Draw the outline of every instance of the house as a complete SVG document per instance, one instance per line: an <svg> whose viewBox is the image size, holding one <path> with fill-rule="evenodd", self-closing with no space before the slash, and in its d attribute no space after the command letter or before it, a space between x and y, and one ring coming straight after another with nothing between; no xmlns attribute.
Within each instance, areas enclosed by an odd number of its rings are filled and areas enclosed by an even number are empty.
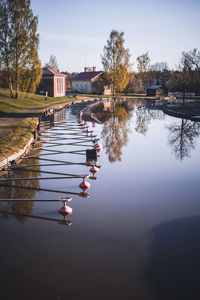
<svg viewBox="0 0 200 300"><path fill-rule="evenodd" d="M37 89L37 93L46 95L46 92L48 92L48 96L53 97L61 97L65 96L65 86L66 84L65 79L66 75L63 74L53 70L49 68L43 68L43 72L41 81L39 86Z"/></svg>
<svg viewBox="0 0 200 300"><path fill-rule="evenodd" d="M164 90L162 86L163 85L152 85L148 87L147 90L147 96L163 96L164 94Z"/></svg>
<svg viewBox="0 0 200 300"><path fill-rule="evenodd" d="M103 71L96 71L96 67L93 67L93 71L89 71L87 67L85 67L83 72L80 73L76 75L71 79L72 85L72 91L75 92L81 93L98 94L111 94L111 87L106 81L103 76Z"/></svg>

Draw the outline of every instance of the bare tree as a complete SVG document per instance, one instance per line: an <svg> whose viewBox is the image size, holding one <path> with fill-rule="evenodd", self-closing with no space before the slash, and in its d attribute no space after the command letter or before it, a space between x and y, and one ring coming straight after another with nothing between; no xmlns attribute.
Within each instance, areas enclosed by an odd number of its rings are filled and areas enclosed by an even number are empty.
<svg viewBox="0 0 200 300"><path fill-rule="evenodd" d="M54 70L59 72L59 70L57 60L55 56L53 55L51 55L48 63L45 64L46 69L47 68L50 68Z"/></svg>
<svg viewBox="0 0 200 300"><path fill-rule="evenodd" d="M148 71L150 70L150 58L148 52L146 52L146 53L142 55L137 57L137 62L138 62L137 66L138 70L138 77L141 81L144 87L144 91L146 94L146 90L149 83L149 75Z"/></svg>
<svg viewBox="0 0 200 300"><path fill-rule="evenodd" d="M150 66L150 67L152 74L153 79L156 81L156 84L161 84L161 85L165 84L168 79L169 79L170 75L170 73L168 65L166 62L157 62Z"/></svg>
<svg viewBox="0 0 200 300"><path fill-rule="evenodd" d="M181 60L177 68L177 70L172 72L171 75L168 85L168 87L171 91L175 91L182 92L183 94L183 106L185 103L185 93L188 92L194 92L198 95L200 95L200 53L196 48L188 52L184 52L183 51Z"/></svg>

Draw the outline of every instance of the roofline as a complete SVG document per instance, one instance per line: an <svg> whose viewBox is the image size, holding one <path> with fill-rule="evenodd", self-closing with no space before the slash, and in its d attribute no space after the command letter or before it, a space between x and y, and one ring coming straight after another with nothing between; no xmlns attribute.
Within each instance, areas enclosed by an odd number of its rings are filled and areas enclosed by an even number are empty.
<svg viewBox="0 0 200 300"><path fill-rule="evenodd" d="M54 77L52 76L62 77L66 77L66 75L52 69L48 67L43 67L42 69L44 72L44 69L49 70L51 73L51 75L46 75L42 74L42 76L50 76ZM52 72L55 72L59 74L55 74Z"/></svg>
<svg viewBox="0 0 200 300"><path fill-rule="evenodd" d="M94 79L103 73L103 71L101 71L101 72L91 79L91 80Z"/></svg>
<svg viewBox="0 0 200 300"><path fill-rule="evenodd" d="M103 73L103 71L99 71L100 73L90 79L73 79L72 77L71 81L91 81ZM74 76L76 76L82 73L88 73L86 72L82 72L76 75Z"/></svg>

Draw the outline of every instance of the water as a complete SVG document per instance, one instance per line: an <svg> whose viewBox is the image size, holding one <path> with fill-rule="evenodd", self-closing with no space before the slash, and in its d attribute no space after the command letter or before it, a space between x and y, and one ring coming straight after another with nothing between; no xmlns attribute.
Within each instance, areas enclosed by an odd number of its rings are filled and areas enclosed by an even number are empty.
<svg viewBox="0 0 200 300"><path fill-rule="evenodd" d="M199 284L200 246L200 206L199 199L200 124L164 115L154 104L127 101L109 104L96 108L95 117L104 124L95 124L95 134L99 135L104 148L98 160L102 167L97 175L98 180L88 180L91 185L89 198L79 196L81 179L40 180L30 181L8 182L7 185L16 185L33 189L0 187L0 198L23 199L57 199L65 194L36 189L49 189L72 192L72 200L69 204L73 209L73 213L66 219L71 222L71 226L63 225L58 210L62 204L56 202L0 203L1 207L0 232L1 245L0 249L1 265L0 271L2 299L117 299L153 299L198 299L200 292ZM79 174L89 173L89 167L82 165L37 166L38 173L21 171L11 172L3 177L34 177L39 178L57 176L38 172L49 171ZM85 156L74 154L56 154L44 157L48 158L78 162L85 162ZM40 159L44 151L38 149L38 157L21 162L29 165L49 163ZM55 147L63 151L88 148L83 146L77 147L67 145ZM76 117L69 110L62 114L62 119L75 121ZM31 218L27 215L43 217L40 219ZM51 222L43 218L58 219ZM5 211L15 213L15 215L5 214ZM62 143L71 141L62 139ZM65 130L55 132L65 133Z"/></svg>

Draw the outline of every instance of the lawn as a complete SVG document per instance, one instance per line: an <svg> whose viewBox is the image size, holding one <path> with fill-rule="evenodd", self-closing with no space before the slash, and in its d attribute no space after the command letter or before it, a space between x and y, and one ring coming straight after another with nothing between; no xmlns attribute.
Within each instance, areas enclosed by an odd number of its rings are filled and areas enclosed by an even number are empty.
<svg viewBox="0 0 200 300"><path fill-rule="evenodd" d="M8 157L24 147L33 136L33 132L34 132L37 126L37 118L26 118L14 123L0 127L0 160L1 160Z"/></svg>
<svg viewBox="0 0 200 300"><path fill-rule="evenodd" d="M48 97L47 103L45 101L45 96L35 94L19 93L19 99L9 98L9 91L8 89L0 88L0 115L2 115L6 113L13 113L25 110L30 108L34 108L43 106L47 104L52 104L55 103L66 100L70 100L75 99L75 98L71 96L59 97L60 98Z"/></svg>
<svg viewBox="0 0 200 300"><path fill-rule="evenodd" d="M3 116L7 113L14 113L22 111L30 108L34 108L41 107L48 104L52 104L63 101L77 100L81 100L91 98L101 98L122 97L129 97L136 98L145 97L145 95L143 94L118 94L114 96L108 95L103 95L79 94L69 95L62 97L55 98L53 97L48 97L48 99L46 103L45 100L45 96L36 94L19 93L19 99L10 98L9 95L9 91L8 89L0 88L0 116Z"/></svg>
<svg viewBox="0 0 200 300"><path fill-rule="evenodd" d="M9 89L0 88L0 117L8 117L9 113L15 113L26 110L32 108L40 108L46 105L51 104L55 104L62 101L67 101L71 102L73 100L78 101L86 99L95 98L101 98L112 97L114 96L108 95L98 95L82 94L70 95L63 97L58 98L48 97L48 101L45 103L45 96L35 94L19 93L19 99L14 99L9 97ZM8 157L24 147L28 142L33 135L33 132L36 128L37 123L37 119L29 118L16 121L12 122L8 124L2 123L0 127L0 160ZM136 98L143 97L146 95L130 94L119 94L113 97L135 97Z"/></svg>
<svg viewBox="0 0 200 300"><path fill-rule="evenodd" d="M10 120L9 124L2 122L0 128L0 160L8 157L24 147L28 142L33 135L33 131L36 129L37 123L37 119L29 118L21 119L16 122L15 118ZM7 89L0 88L0 117L6 117L10 113L14 113L29 109L30 108L39 108L47 104L53 104L58 102L65 101L71 101L75 97L69 96L58 98L48 97L47 103L45 101L45 96L38 95L34 94L20 93L18 99L9 98L9 90Z"/></svg>
<svg viewBox="0 0 200 300"><path fill-rule="evenodd" d="M147 98L145 97L149 98L145 95L147 94L142 94L128 93L130 94L123 93L119 93L113 96L114 95L105 95L89 94L78 94L80 93L76 94L76 97L81 98L109 98L117 98L117 97L121 98L125 97L123 98L130 98L128 97L135 98Z"/></svg>

